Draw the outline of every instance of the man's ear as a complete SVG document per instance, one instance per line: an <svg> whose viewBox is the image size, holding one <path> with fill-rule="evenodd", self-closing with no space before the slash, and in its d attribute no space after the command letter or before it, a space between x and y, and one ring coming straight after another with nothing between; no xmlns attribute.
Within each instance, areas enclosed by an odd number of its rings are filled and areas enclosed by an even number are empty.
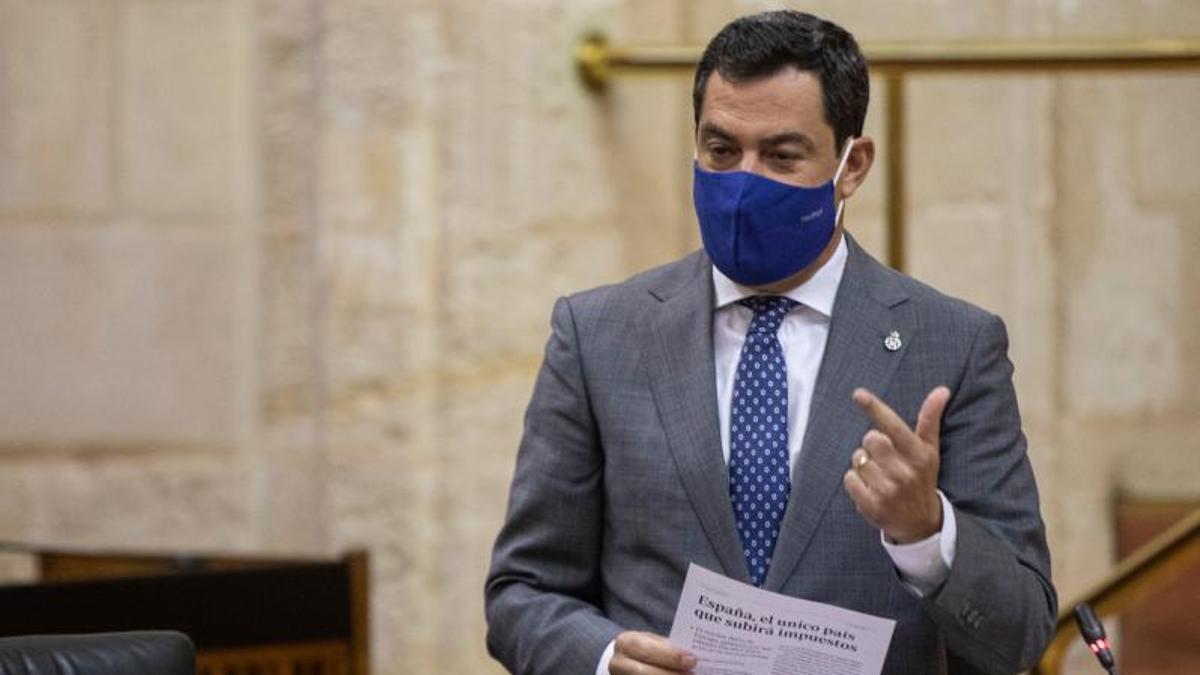
<svg viewBox="0 0 1200 675"><path fill-rule="evenodd" d="M866 135L853 140L853 144L839 183L840 199L850 198L864 182L873 164L875 153L874 140Z"/></svg>

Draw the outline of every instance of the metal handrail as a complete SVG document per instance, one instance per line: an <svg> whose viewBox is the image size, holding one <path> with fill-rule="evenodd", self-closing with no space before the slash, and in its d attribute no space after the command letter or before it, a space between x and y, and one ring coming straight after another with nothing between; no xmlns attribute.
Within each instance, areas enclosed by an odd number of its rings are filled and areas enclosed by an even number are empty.
<svg viewBox="0 0 1200 675"><path fill-rule="evenodd" d="M863 45L863 51L871 68L877 71L901 70L912 71L996 70L1005 72L1059 70L1110 70L1192 68L1200 66L1200 41L1185 39L1148 39L1132 41L1080 41L1076 42L1012 41L883 42ZM674 74L694 69L703 47L686 45L613 45L601 34L593 33L584 37L576 48L576 59L582 77L589 86L605 88L614 76L642 72Z"/></svg>
<svg viewBox="0 0 1200 675"><path fill-rule="evenodd" d="M1074 71L1190 70L1200 68L1200 41L1184 39L1151 39L1132 41L1047 42L1043 41L957 41L910 43L890 42L863 45L863 50L871 69L884 76L889 94L885 112L884 156L888 167L885 190L888 264L902 272L907 269L906 172L906 127L905 84L908 73L990 72L995 73L1052 73ZM586 35L576 47L575 58L581 78L590 89L602 92L616 75L639 74L682 74L693 70L703 49L697 46L613 45L600 33Z"/></svg>
<svg viewBox="0 0 1200 675"><path fill-rule="evenodd" d="M1099 616L1113 615L1149 593L1169 583L1190 565L1200 560L1200 508L1197 508L1174 525L1145 544L1121 561L1109 575L1070 603L1064 603L1058 617L1055 635L1033 673L1037 675L1058 675L1068 649L1081 635L1072 615L1072 608L1081 601L1091 604Z"/></svg>

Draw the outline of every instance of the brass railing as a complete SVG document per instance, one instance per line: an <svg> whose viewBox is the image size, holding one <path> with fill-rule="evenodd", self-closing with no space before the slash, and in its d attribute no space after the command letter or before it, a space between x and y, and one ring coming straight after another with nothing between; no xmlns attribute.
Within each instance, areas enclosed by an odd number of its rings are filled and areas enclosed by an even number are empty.
<svg viewBox="0 0 1200 675"><path fill-rule="evenodd" d="M1080 602L1088 602L1101 617L1117 614L1135 601L1168 584L1192 564L1200 560L1200 509L1195 509L1191 513L1122 560L1107 577L1072 601L1062 603L1055 634L1033 675L1055 675L1059 673L1068 648L1079 639L1080 634L1072 615L1072 608Z"/></svg>
<svg viewBox="0 0 1200 675"><path fill-rule="evenodd" d="M904 167L907 158L905 84L909 73L939 73L972 72L1053 74L1068 71L1188 70L1200 68L1200 40L1163 39L1122 42L982 42L882 43L863 45L871 69L884 77L888 94L885 109L883 154L887 169L885 190L887 245L887 262L896 269L907 269L906 182ZM575 57L581 77L588 86L601 92L616 75L646 73L685 74L695 67L703 48L695 46L634 46L609 44L603 35L589 35L578 44Z"/></svg>

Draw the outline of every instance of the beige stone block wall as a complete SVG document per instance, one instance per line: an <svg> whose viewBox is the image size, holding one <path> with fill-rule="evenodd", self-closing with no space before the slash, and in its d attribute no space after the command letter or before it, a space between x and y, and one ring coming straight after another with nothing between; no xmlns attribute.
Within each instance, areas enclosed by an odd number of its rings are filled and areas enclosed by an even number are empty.
<svg viewBox="0 0 1200 675"><path fill-rule="evenodd" d="M114 204L112 163L115 153L110 132L115 114L107 93L112 87L116 46L112 39L114 18L110 8L101 3L81 3L64 0L34 2L3 0L0 9L0 90L4 95L0 109L0 211L8 215L74 217L103 213Z"/></svg>
<svg viewBox="0 0 1200 675"><path fill-rule="evenodd" d="M236 330L236 272L231 263L232 238L185 230L157 233L140 226L98 225L90 227L9 225L0 234L0 285L7 290L0 298L0 313L21 319L0 324L0 371L23 386L0 389L0 427L4 444L35 443L58 445L97 443L137 443L230 445L236 434L236 354L232 336Z"/></svg>
<svg viewBox="0 0 1200 675"><path fill-rule="evenodd" d="M118 3L119 47L119 95L114 104L119 113L117 136L120 140L119 185L123 206L137 214L161 220L186 219L220 220L243 215L251 206L253 162L250 125L254 111L250 78L254 60L251 44L251 4L237 0L213 0L206 2L125 1Z"/></svg>
<svg viewBox="0 0 1200 675"><path fill-rule="evenodd" d="M0 469L4 477L3 538L39 545L231 550L258 549L258 423L252 397L256 385L257 248L257 147L250 137L255 118L251 6L245 3L7 1L0 3L0 320Z"/></svg>
<svg viewBox="0 0 1200 675"><path fill-rule="evenodd" d="M691 83L688 77L622 78L603 96L584 90L569 59L576 39L593 29L619 42L701 44L734 15L785 4L736 0L425 1L421 0L112 0L97 2L0 0L0 538L57 545L329 554L360 546L372 552L372 652L377 672L498 673L483 646L482 585L492 540L501 522L523 411L540 358L553 298L673 259L699 244L690 205ZM1112 552L1109 503L1114 489L1147 496L1197 496L1200 474L1191 460L1200 420L1200 325L1188 308L1200 306L1198 187L1189 170L1200 142L1188 129L1200 104L1200 74L1155 76L918 76L909 83L910 268L915 275L1004 316L1061 590L1066 599L1106 571ZM826 0L803 4L852 28L861 40L1120 38L1196 33L1196 4L1004 0L971 3ZM870 183L847 207L851 232L873 252L884 251L882 156ZM867 131L879 141L887 89L876 80ZM28 578L28 562L5 554L0 577Z"/></svg>

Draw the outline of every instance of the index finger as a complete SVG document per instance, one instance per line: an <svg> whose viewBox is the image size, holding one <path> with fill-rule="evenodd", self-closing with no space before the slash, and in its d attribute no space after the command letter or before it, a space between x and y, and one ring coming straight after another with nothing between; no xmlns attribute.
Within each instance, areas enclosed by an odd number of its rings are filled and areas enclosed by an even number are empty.
<svg viewBox="0 0 1200 675"><path fill-rule="evenodd" d="M876 428L890 438L895 446L902 452L908 451L916 434L895 411L871 392L863 388L857 388L853 393L852 398L871 418Z"/></svg>

